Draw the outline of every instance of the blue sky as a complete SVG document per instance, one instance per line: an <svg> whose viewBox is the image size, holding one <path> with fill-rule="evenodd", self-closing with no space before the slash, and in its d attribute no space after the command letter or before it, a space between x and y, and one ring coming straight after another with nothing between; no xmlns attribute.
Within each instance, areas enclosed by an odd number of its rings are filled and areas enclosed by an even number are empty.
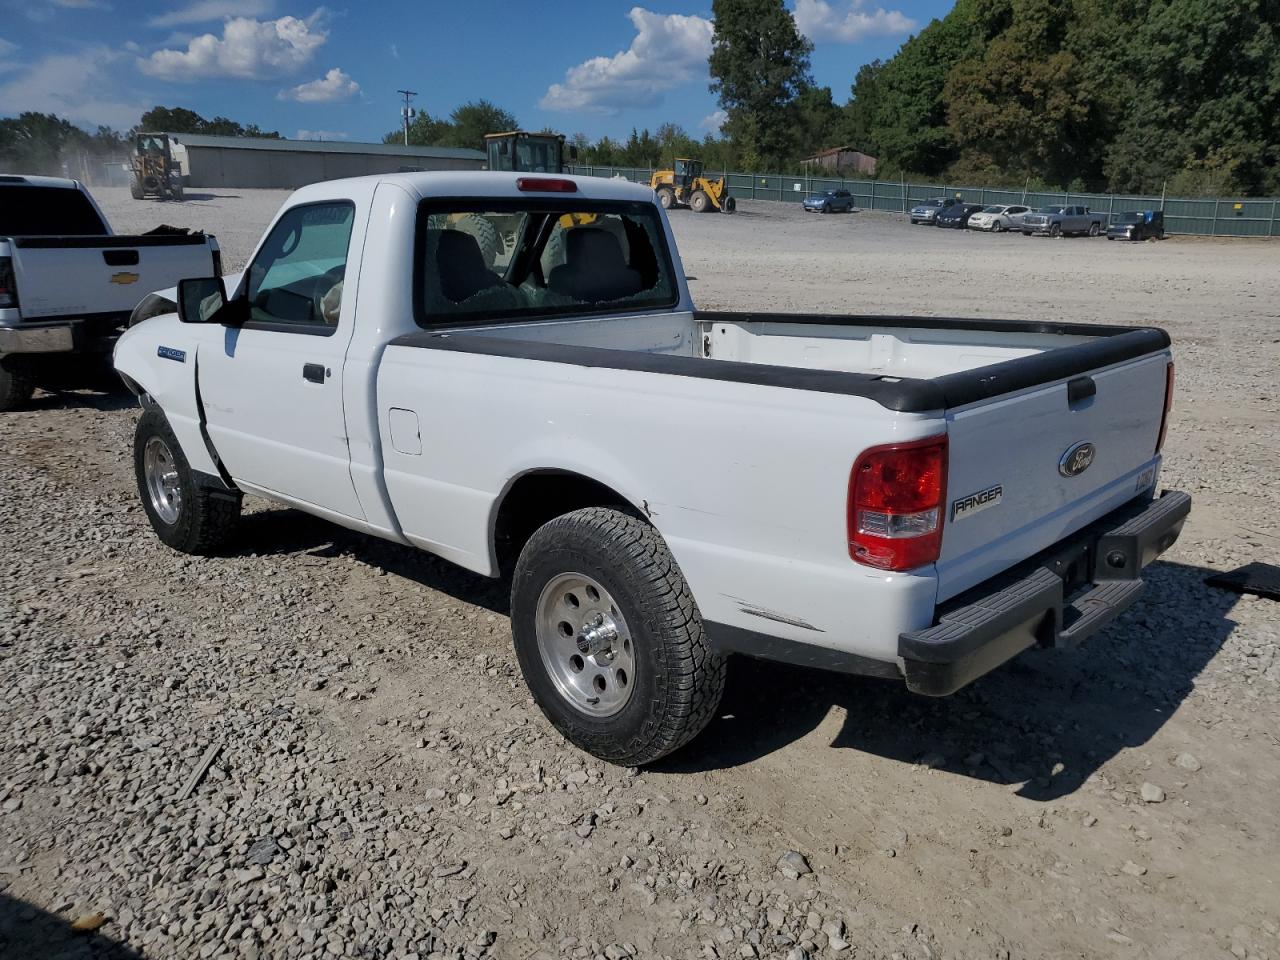
<svg viewBox="0 0 1280 960"><path fill-rule="evenodd" d="M219 114L291 136L374 141L398 124L398 87L419 91L414 106L441 116L463 101L485 97L514 113L523 126L617 137L670 120L697 134L716 127L717 103L707 89L706 57L711 45L710 0L533 2L400 0L325 5L289 0L179 0L142 3L125 0L0 0L0 116L31 110L56 113L87 127L101 122L125 130L151 105L186 106L209 118ZM813 73L842 103L859 64L891 55L908 36L950 8L953 0L805 0L787 0L802 32L814 42Z"/></svg>

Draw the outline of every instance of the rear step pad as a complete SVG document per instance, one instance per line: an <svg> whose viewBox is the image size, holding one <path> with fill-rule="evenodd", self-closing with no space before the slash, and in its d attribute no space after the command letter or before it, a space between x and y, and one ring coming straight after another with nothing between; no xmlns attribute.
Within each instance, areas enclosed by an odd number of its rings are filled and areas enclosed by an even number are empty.
<svg viewBox="0 0 1280 960"><path fill-rule="evenodd" d="M1059 632L1055 646L1070 648L1112 622L1139 598L1144 589L1144 582L1140 580L1104 582L1078 598L1063 609L1063 629Z"/></svg>

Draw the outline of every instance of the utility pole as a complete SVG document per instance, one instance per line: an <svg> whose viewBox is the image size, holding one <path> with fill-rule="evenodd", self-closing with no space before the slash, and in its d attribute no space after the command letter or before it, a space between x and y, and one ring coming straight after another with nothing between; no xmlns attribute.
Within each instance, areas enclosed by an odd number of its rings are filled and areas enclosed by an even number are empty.
<svg viewBox="0 0 1280 960"><path fill-rule="evenodd" d="M397 91L404 99L404 104L401 109L404 135L404 145L409 146L408 132L410 119L414 117L415 112L410 105L412 97L416 96L418 92L402 89Z"/></svg>

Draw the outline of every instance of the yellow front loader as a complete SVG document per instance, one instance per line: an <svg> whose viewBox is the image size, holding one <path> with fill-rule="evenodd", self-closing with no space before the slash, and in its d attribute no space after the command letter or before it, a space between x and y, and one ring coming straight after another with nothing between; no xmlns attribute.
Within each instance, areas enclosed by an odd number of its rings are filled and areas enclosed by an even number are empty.
<svg viewBox="0 0 1280 960"><path fill-rule="evenodd" d="M714 211L733 213L736 208L736 201L729 195L726 178L713 179L703 176L703 163L697 159L677 158L674 162L674 169L658 170L653 173L650 184L663 208L688 207L699 213Z"/></svg>

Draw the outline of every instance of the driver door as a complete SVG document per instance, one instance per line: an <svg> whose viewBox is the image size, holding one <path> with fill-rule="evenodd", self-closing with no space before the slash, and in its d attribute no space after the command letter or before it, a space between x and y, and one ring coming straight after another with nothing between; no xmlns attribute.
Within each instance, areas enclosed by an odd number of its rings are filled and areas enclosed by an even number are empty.
<svg viewBox="0 0 1280 960"><path fill-rule="evenodd" d="M352 482L342 395L343 367L354 321L354 299L342 295L356 212L354 204L343 200L295 206L279 218L246 271L239 296L246 298L247 318L241 326L222 329L220 341L202 344L198 354L198 376L210 437L227 470L237 482L290 501L344 517L364 519Z"/></svg>

